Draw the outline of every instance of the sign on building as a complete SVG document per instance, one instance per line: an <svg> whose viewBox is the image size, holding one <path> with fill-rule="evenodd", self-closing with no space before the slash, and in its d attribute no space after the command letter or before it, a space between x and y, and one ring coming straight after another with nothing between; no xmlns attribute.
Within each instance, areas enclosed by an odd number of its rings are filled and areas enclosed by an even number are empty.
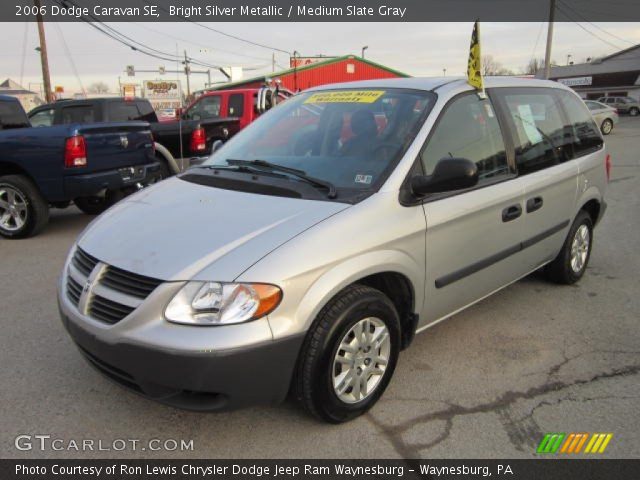
<svg viewBox="0 0 640 480"><path fill-rule="evenodd" d="M294 57L290 57L290 68L297 68L328 60L336 57L321 56L303 57L296 56L292 56Z"/></svg>
<svg viewBox="0 0 640 480"><path fill-rule="evenodd" d="M584 77L578 77L558 79L557 81L562 84L566 86L572 87L579 86L587 86L592 85L592 76L586 76Z"/></svg>

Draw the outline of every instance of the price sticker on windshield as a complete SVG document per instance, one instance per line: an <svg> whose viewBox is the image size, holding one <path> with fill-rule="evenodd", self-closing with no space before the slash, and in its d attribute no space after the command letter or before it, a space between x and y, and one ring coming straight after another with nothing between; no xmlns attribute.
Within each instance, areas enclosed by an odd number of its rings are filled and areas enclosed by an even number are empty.
<svg viewBox="0 0 640 480"><path fill-rule="evenodd" d="M373 103L386 93L385 91L379 90L365 90L361 91L353 90L348 90L342 91L319 92L311 95L304 103Z"/></svg>

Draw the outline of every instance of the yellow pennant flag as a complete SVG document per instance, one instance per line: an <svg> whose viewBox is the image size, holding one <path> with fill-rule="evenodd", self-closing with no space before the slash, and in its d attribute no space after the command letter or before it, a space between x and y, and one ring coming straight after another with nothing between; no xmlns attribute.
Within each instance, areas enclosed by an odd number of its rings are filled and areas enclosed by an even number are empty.
<svg viewBox="0 0 640 480"><path fill-rule="evenodd" d="M481 61L481 56L480 35L479 22L476 20L472 34L471 40L467 74L468 78L468 83L475 88L481 91L484 91L483 79L481 69L482 68Z"/></svg>

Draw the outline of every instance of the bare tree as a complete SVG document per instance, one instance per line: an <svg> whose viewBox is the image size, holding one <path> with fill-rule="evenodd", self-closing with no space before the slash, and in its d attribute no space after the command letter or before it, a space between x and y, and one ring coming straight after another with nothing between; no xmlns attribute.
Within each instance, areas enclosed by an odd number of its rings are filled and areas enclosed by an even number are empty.
<svg viewBox="0 0 640 480"><path fill-rule="evenodd" d="M482 57L482 74L486 76L503 75L510 75L514 73L504 67L499 61L495 60L492 55L486 55Z"/></svg>
<svg viewBox="0 0 640 480"><path fill-rule="evenodd" d="M523 68L523 73L529 75L534 75L540 70L544 68L544 59L540 58L535 58L535 57L530 59L527 65Z"/></svg>
<svg viewBox="0 0 640 480"><path fill-rule="evenodd" d="M107 84L101 81L100 81L92 83L87 89L89 93L97 94L107 93L109 92L109 88Z"/></svg>

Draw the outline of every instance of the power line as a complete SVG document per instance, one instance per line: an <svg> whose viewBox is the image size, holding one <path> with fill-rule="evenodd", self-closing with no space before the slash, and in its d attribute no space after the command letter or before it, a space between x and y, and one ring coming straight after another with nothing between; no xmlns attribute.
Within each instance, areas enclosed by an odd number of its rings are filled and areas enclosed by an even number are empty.
<svg viewBox="0 0 640 480"><path fill-rule="evenodd" d="M589 30L580 23L574 20L569 13L565 10L559 5L557 5L557 10L561 13L569 20L575 24L580 28L593 37L598 39L604 43L618 50L622 50L622 47L614 44Z"/></svg>
<svg viewBox="0 0 640 480"><path fill-rule="evenodd" d="M71 53L67 43L64 36L63 32L58 22L53 22L57 30L62 42L65 51L72 68L72 70L80 86L83 95L86 95L86 92L80 76L77 69Z"/></svg>
<svg viewBox="0 0 640 480"><path fill-rule="evenodd" d="M594 23L588 20L584 16L562 0L558 0L564 7L573 12L576 16L580 18L585 22L591 25L595 28L608 35L620 41L627 43L631 45L635 45L636 43L623 38L616 35L600 27Z"/></svg>
<svg viewBox="0 0 640 480"><path fill-rule="evenodd" d="M267 60L266 58L249 55L233 51L226 50L222 50L217 48L213 48L208 45L203 44L199 43L183 38L170 34L156 30L145 25L141 23L133 23L137 26L143 28L147 30L155 33L164 37L168 37L179 41L210 50L232 55L254 59L265 61Z"/></svg>
<svg viewBox="0 0 640 480"><path fill-rule="evenodd" d="M179 16L182 18L200 27L242 42L270 50L280 52L291 56L291 52L275 47L270 46L256 42L219 30L213 28L203 24L190 19L189 17ZM170 13L167 9L160 5L157 5L158 8L166 13ZM148 0L142 0L145 4L152 5Z"/></svg>

